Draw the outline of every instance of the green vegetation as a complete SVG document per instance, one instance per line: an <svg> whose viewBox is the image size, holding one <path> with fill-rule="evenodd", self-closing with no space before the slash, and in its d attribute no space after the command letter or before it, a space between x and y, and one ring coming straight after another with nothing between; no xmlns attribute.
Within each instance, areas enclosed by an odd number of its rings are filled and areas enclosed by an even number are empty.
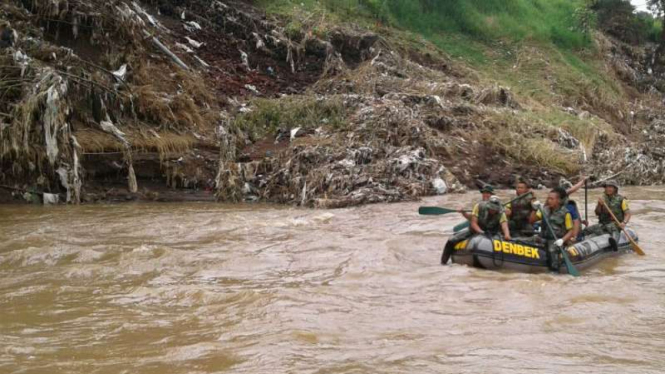
<svg viewBox="0 0 665 374"><path fill-rule="evenodd" d="M486 146L522 164L543 166L568 175L579 171L581 152L564 150L556 144L559 128L566 130L579 140L586 151L592 151L599 133L609 134L613 140L615 131L610 124L627 112L627 93L604 56L607 47L602 37L596 39L593 34L596 27L626 42L636 44L659 39L662 28L661 22L644 13L636 13L628 0L260 0L269 13L280 14L290 20L289 28L322 35L334 28L352 23L378 32L393 44L420 51L443 50L447 55L469 67L482 84L498 84L511 88L524 110L515 113L499 112L470 136L482 140ZM586 108L603 119L592 115L586 120L567 114L562 107Z"/></svg>
<svg viewBox="0 0 665 374"><path fill-rule="evenodd" d="M599 27L605 32L615 37L628 43L637 44L643 43L647 41L652 42L658 42L662 31L662 23L650 14L642 12L635 14L635 9L629 0L595 0L591 7L597 15L598 23Z"/></svg>
<svg viewBox="0 0 665 374"><path fill-rule="evenodd" d="M341 98L333 97L322 99L311 96L289 96L279 99L257 99L253 101L253 110L237 117L234 123L235 127L248 133L253 140L258 140L269 134L275 134L277 129L301 127L307 129L316 128L320 126L327 126L333 128L341 128L346 122L346 111Z"/></svg>
<svg viewBox="0 0 665 374"><path fill-rule="evenodd" d="M287 16L291 21L288 29L301 28L303 32L314 31L319 35L334 27L351 22L377 31L394 39L399 39L396 44L422 37L430 42L429 48L437 47L452 57L472 67L486 83L496 82L509 87L523 100L532 100L550 105L554 101L566 106L574 104L561 98L573 98L574 103L605 103L612 108L623 95L621 89L607 72L600 55L587 30L591 23L595 24L595 18L590 15L590 4L583 0L328 0L260 0L268 12Z"/></svg>
<svg viewBox="0 0 665 374"><path fill-rule="evenodd" d="M508 40L513 41L534 40L544 42L552 42L566 48L580 48L589 44L583 33L577 30L574 14L576 5L581 5L581 1L561 0L451 0L447 1L379 0L367 0L360 3L375 4L376 11L390 12L385 16L399 26L426 35L463 34L482 41Z"/></svg>
<svg viewBox="0 0 665 374"><path fill-rule="evenodd" d="M369 24L385 24L414 32L435 40L441 40L442 36L456 36L463 35L475 40L485 41L508 40L514 42L529 40L544 42L552 42L561 47L569 49L581 48L589 45L589 39L579 27L575 14L577 8L584 6L584 0L448 0L442 1L426 0L262 0L262 4L271 12L292 14L296 11L307 11L326 15L334 20L344 20Z"/></svg>

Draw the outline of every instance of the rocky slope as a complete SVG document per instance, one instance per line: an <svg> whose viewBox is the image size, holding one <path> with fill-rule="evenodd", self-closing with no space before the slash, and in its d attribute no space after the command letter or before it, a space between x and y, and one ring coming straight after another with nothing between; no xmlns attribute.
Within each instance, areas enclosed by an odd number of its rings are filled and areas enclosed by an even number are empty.
<svg viewBox="0 0 665 374"><path fill-rule="evenodd" d="M547 186L562 175L571 176L583 172L602 178L614 175L631 184L662 183L665 152L665 119L662 114L662 73L652 47L633 47L598 34L596 43L607 73L621 86L620 100L611 105L591 88L585 97L567 97L555 102L539 102L517 95L508 87L486 78L422 40L398 43L389 30L378 32L342 24L322 35L304 29L290 30L287 19L266 16L264 12L246 2L155 0L151 1L49 0L9 0L0 5L2 43L0 47L0 180L2 200L14 201L44 193L58 195L61 201L218 199L225 201L262 201L329 207L402 200L466 189L478 179L509 186L520 175Z"/></svg>

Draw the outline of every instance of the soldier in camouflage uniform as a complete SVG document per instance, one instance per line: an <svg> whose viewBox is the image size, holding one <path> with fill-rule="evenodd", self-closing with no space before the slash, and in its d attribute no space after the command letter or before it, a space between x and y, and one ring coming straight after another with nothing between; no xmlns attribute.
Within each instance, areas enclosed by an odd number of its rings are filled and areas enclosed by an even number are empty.
<svg viewBox="0 0 665 374"><path fill-rule="evenodd" d="M629 222L631 218L631 214L628 202L626 198L618 194L619 186L617 182L613 180L609 180L604 183L605 192L601 198L599 198L598 203L595 209L595 212L599 219L599 224L588 227L585 231L588 234L594 234L599 235L605 233L615 233L624 228ZM620 223L618 228L610 214L602 203L603 201L609 208Z"/></svg>
<svg viewBox="0 0 665 374"><path fill-rule="evenodd" d="M480 192L482 196L482 202L487 202L494 194L494 188L492 185L486 184L480 190ZM472 213L470 213L462 208L457 211L465 218L470 221L472 220Z"/></svg>
<svg viewBox="0 0 665 374"><path fill-rule="evenodd" d="M550 191L544 208L538 201L533 203L534 211L531 216L531 222L534 223L543 220L541 234L541 238L546 241L548 252L548 259L553 270L557 270L560 262L559 251L565 245L570 243L574 235L573 226L573 219L563 202L566 197L565 190L555 190ZM553 230L554 238L551 231Z"/></svg>
<svg viewBox="0 0 665 374"><path fill-rule="evenodd" d="M518 197L522 196L523 198L506 205L506 214L509 219L509 231L515 235L520 235L529 236L533 235L533 226L530 221L531 214L533 211L532 203L536 200L528 183L523 180L517 181L516 190Z"/></svg>
<svg viewBox="0 0 665 374"><path fill-rule="evenodd" d="M505 240L511 240L511 238L506 215L500 200L497 196L492 196L488 201L484 201L477 204L473 208L470 227L473 232L482 234L487 233L491 235L495 235L502 231Z"/></svg>

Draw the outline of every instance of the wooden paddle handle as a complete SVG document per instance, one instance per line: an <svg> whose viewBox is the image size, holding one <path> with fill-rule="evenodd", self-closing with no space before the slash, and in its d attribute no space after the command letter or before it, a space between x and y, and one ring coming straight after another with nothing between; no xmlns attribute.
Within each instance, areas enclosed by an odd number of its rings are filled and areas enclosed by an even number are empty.
<svg viewBox="0 0 665 374"><path fill-rule="evenodd" d="M611 210L607 205L605 201L601 198L600 201L603 205L604 207L613 219L617 225L628 239L631 243L633 247L633 250L640 255L645 255L645 254L638 245L626 231L624 228L621 228L621 224Z"/></svg>

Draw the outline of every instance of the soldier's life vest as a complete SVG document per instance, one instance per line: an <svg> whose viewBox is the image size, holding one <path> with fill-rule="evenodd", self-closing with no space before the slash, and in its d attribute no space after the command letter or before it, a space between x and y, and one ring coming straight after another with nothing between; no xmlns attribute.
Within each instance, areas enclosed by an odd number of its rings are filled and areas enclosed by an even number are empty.
<svg viewBox="0 0 665 374"><path fill-rule="evenodd" d="M532 196L526 196L512 203L511 204L511 214L510 221L517 227L521 227L529 224L529 219L533 209L531 205L533 197Z"/></svg>
<svg viewBox="0 0 665 374"><path fill-rule="evenodd" d="M607 195L603 195L603 199L612 212L620 223L624 221L624 213L622 207L623 203L625 199L623 196L617 194L611 197ZM609 213L605 209L601 209L601 212L599 216L599 222L602 224L607 224L614 223L614 221Z"/></svg>
<svg viewBox="0 0 665 374"><path fill-rule="evenodd" d="M561 238L566 235L567 231L566 226L566 217L569 213L568 209L563 205L557 210L552 213L549 207L542 208L545 214L545 218L551 227L555 234L557 238ZM550 231L547 226L548 225L543 221L543 227L541 231L541 236L547 239L552 239Z"/></svg>
<svg viewBox="0 0 665 374"><path fill-rule="evenodd" d="M480 227L483 231L488 232L494 234L500 232L501 223L500 223L503 212L496 212L492 215L486 202L479 203L478 218L478 223Z"/></svg>

